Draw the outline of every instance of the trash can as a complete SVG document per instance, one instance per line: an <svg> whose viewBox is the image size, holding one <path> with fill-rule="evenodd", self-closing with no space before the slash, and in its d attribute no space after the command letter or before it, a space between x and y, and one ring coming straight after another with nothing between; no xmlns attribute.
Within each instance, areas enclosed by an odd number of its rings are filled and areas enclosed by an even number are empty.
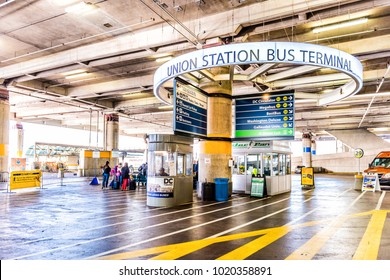
<svg viewBox="0 0 390 280"><path fill-rule="evenodd" d="M360 190L361 192L362 188L363 180L363 175L361 174L356 174L355 177L355 182L354 189L356 190Z"/></svg>
<svg viewBox="0 0 390 280"><path fill-rule="evenodd" d="M228 184L229 178L216 178L214 179L215 185L215 200L218 201L227 201L228 199Z"/></svg>
<svg viewBox="0 0 390 280"><path fill-rule="evenodd" d="M203 183L202 184L202 196L201 196L203 201L214 201L215 199L215 183L209 182L205 182Z"/></svg>

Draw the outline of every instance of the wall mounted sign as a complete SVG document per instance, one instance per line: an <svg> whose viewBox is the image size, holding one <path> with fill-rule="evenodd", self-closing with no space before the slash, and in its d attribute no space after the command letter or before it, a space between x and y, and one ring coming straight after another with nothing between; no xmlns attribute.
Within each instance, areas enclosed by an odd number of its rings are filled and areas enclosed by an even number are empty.
<svg viewBox="0 0 390 280"><path fill-rule="evenodd" d="M172 177L158 177L150 176L150 179L148 176L147 191L147 196L157 198L173 198L174 196L174 178Z"/></svg>
<svg viewBox="0 0 390 280"><path fill-rule="evenodd" d="M259 96L236 99L235 122L235 138L250 138L273 139L294 139L294 94L290 91L288 92L281 92L274 94L263 94Z"/></svg>
<svg viewBox="0 0 390 280"><path fill-rule="evenodd" d="M256 149L270 149L271 147L271 142L269 141L242 141L238 142L233 142L232 144L232 148L235 149L247 149L251 148Z"/></svg>

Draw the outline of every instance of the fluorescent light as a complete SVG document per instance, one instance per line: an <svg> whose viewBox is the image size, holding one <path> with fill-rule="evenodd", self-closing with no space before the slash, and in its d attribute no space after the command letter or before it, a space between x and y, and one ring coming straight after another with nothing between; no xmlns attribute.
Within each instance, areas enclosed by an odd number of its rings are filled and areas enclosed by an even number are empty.
<svg viewBox="0 0 390 280"><path fill-rule="evenodd" d="M358 19L349 21L341 22L336 24L319 27L313 29L313 33L318 33L327 31L341 28L356 25L366 23L368 20L368 18L362 18Z"/></svg>
<svg viewBox="0 0 390 280"><path fill-rule="evenodd" d="M84 69L78 69L74 70L68 71L64 73L61 74L65 76L70 76L76 74L84 73L87 71Z"/></svg>
<svg viewBox="0 0 390 280"><path fill-rule="evenodd" d="M87 72L81 72L83 73L79 73L66 76L65 79L71 79L83 77L87 76L89 73Z"/></svg>
<svg viewBox="0 0 390 280"><path fill-rule="evenodd" d="M77 2L75 1L79 2L79 0L51 0L50 2L53 4L60 6L65 6L70 5L75 3L73 2Z"/></svg>
<svg viewBox="0 0 390 280"><path fill-rule="evenodd" d="M167 57L161 57L156 59L156 62L165 62L170 60L174 57L170 56L165 56Z"/></svg>
<svg viewBox="0 0 390 280"><path fill-rule="evenodd" d="M94 10L95 8L96 10L96 6L90 3L81 2L74 5L67 7L65 10L66 13L73 13L80 14L89 12Z"/></svg>
<svg viewBox="0 0 390 280"><path fill-rule="evenodd" d="M173 109L173 106L171 105L168 105L164 106L160 106L157 108L161 110L168 109Z"/></svg>
<svg viewBox="0 0 390 280"><path fill-rule="evenodd" d="M0 7L2 7L6 5L10 4L16 0L10 0L5 2L0 4Z"/></svg>

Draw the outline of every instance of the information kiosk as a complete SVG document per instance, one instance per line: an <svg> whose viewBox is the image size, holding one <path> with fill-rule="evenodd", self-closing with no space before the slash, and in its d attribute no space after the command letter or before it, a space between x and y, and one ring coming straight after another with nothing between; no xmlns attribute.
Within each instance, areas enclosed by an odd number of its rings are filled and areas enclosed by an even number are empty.
<svg viewBox="0 0 390 280"><path fill-rule="evenodd" d="M233 142L233 157L234 167L232 171L233 192L240 193L251 194L252 181L252 177L266 177L266 186L268 195L274 195L291 191L291 151L287 142L279 141L239 141L237 142Z"/></svg>
<svg viewBox="0 0 390 280"><path fill-rule="evenodd" d="M192 146L193 142L192 138L174 135L148 135L148 168L147 191L147 205L155 207L163 207L180 205L192 201L193 197L193 157Z"/></svg>

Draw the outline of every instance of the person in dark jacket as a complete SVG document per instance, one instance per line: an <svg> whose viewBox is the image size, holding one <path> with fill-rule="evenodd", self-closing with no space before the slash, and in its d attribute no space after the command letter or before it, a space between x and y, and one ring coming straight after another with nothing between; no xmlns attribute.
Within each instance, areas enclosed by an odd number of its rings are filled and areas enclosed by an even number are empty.
<svg viewBox="0 0 390 280"><path fill-rule="evenodd" d="M124 165L121 170L123 182L122 185L122 191L127 190L128 182L130 177L128 163L126 162L125 161Z"/></svg>
<svg viewBox="0 0 390 280"><path fill-rule="evenodd" d="M109 161L106 161L106 164L102 167L103 171L103 176L102 189L104 188L108 188L108 183L111 170L110 166L109 165Z"/></svg>

